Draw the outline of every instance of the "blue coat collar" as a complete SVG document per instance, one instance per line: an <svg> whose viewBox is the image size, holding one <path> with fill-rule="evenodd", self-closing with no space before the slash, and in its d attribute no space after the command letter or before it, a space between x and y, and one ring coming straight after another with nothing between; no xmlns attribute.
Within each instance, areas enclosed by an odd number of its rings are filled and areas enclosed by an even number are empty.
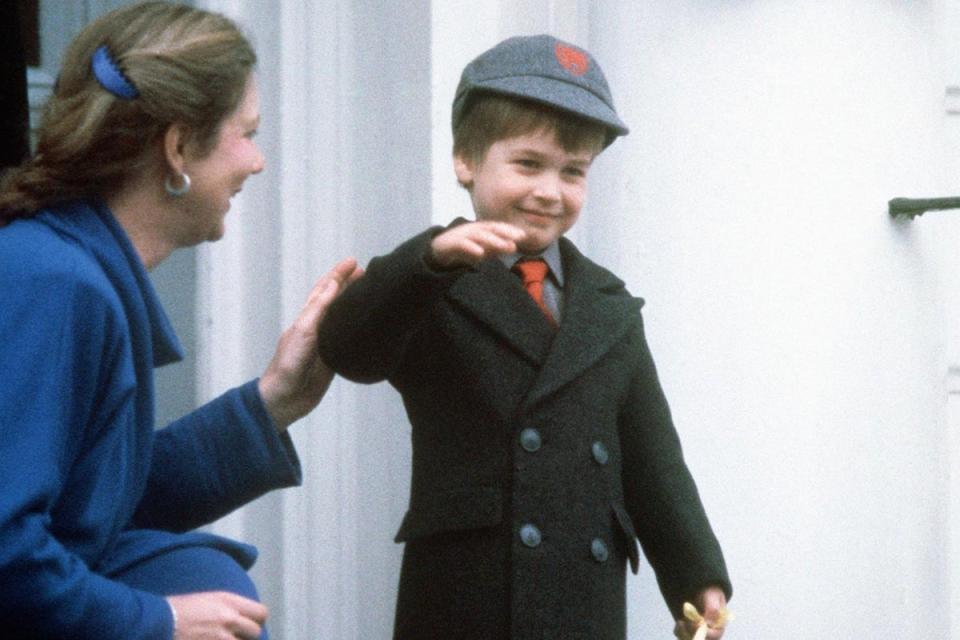
<svg viewBox="0 0 960 640"><path fill-rule="evenodd" d="M38 218L58 231L75 239L93 255L116 290L127 312L134 344L135 353L152 355L151 361L138 363L152 368L183 360L183 349L163 308L141 260L125 231L102 200L73 201L50 208L38 214ZM149 333L142 330L149 326Z"/></svg>

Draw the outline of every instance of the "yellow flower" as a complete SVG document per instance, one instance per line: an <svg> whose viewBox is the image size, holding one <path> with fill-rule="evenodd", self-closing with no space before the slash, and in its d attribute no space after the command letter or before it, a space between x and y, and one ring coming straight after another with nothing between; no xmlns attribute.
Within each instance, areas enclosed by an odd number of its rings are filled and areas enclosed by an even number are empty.
<svg viewBox="0 0 960 640"><path fill-rule="evenodd" d="M697 630L691 640L704 640L709 629L720 629L725 627L727 623L733 619L733 616L726 607L722 608L719 612L716 621L710 623L703 617L694 605L688 602L684 602L683 607L683 615L689 621L697 625Z"/></svg>

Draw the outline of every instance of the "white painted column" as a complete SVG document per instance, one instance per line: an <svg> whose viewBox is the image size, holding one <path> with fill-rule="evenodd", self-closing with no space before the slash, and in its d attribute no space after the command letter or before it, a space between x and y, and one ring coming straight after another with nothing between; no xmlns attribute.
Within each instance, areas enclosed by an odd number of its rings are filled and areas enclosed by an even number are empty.
<svg viewBox="0 0 960 640"><path fill-rule="evenodd" d="M198 303L201 331L201 401L258 374L266 364L281 330L295 317L314 282L338 260L353 253L363 264L429 224L430 88L429 28L426 7L386 13L378 2L323 1L208 0L203 6L232 15L253 38L259 56L258 75L263 119L258 139L267 159L267 170L250 180L229 214L225 239L201 252ZM288 640L323 638L386 638L391 633L401 547L391 541L405 510L409 477L409 433L397 393L385 384L362 388L337 379L315 412L290 428L303 465L304 486L265 497L213 525L212 530L257 544L262 554L252 573L270 609L272 637Z"/></svg>
<svg viewBox="0 0 960 640"><path fill-rule="evenodd" d="M284 314L291 318L300 307L308 285L351 247L354 208L348 206L352 199L353 157L350 91L354 76L351 6L345 2L281 4L278 75L283 78L279 108L281 173L279 183L280 213L283 225L281 259ZM357 637L358 616L357 527L358 523L355 409L356 389L337 380L315 413L296 426L295 439L304 466L305 488L284 493L282 553L284 608L283 638Z"/></svg>
<svg viewBox="0 0 960 640"><path fill-rule="evenodd" d="M202 400L260 373L266 364L282 329L296 316L316 279L350 251L353 229L353 160L351 100L354 80L352 11L350 2L258 2L254 0L211 0L203 6L233 16L251 37L259 55L257 74L261 100L262 123L258 140L267 158L267 167L233 204L225 240L201 250L199 291ZM290 428L303 466L304 487L270 495L212 525L215 532L257 544L262 554L253 575L271 612L271 631L276 638L358 637L357 492L355 389L337 380L315 412Z"/></svg>

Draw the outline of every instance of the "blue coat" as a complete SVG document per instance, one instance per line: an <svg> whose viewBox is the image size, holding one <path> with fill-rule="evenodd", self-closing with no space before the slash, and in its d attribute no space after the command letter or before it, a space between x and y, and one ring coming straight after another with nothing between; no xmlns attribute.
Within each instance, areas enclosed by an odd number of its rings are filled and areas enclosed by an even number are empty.
<svg viewBox="0 0 960 640"><path fill-rule="evenodd" d="M300 465L288 435L279 436L263 406L254 381L233 390L164 429L154 431L153 368L181 358L181 349L132 244L109 210L101 202L73 202L0 228L0 615L2 634L20 638L19 629L44 638L171 639L173 618L163 597L124 586L110 577L136 563L176 547L202 545L224 549L248 569L257 554L252 547L205 533L185 531L212 521L271 489L300 483Z"/></svg>
<svg viewBox="0 0 960 640"><path fill-rule="evenodd" d="M640 300L629 294L621 280L584 256L566 238L559 241L565 276L563 321L555 333L519 281L499 260L488 260L473 268L437 272L425 259L432 239L441 229L436 227L409 240L388 255L372 260L365 276L345 291L330 308L320 331L320 354L336 372L361 383L387 380L401 393L412 427L412 476L409 508L396 537L405 544L394 634L396 640L442 637L466 640L529 640L545 638L623 640L626 636L626 566L638 570L638 539L674 616L679 616L682 603L710 584L731 590L723 556L682 455L680 443L645 340Z"/></svg>

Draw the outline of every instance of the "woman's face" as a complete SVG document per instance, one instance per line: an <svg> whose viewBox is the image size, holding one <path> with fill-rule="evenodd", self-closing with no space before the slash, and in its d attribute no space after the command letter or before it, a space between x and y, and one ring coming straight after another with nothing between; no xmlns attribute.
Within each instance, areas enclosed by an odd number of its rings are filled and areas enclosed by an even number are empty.
<svg viewBox="0 0 960 640"><path fill-rule="evenodd" d="M255 80L251 73L238 108L222 122L214 148L208 154L201 156L187 151L184 169L191 179L191 189L182 199L190 238L183 244L193 244L221 239L225 231L224 220L230 206L231 198L241 190L248 176L261 172L264 166L264 158L254 140L260 121L259 101Z"/></svg>

